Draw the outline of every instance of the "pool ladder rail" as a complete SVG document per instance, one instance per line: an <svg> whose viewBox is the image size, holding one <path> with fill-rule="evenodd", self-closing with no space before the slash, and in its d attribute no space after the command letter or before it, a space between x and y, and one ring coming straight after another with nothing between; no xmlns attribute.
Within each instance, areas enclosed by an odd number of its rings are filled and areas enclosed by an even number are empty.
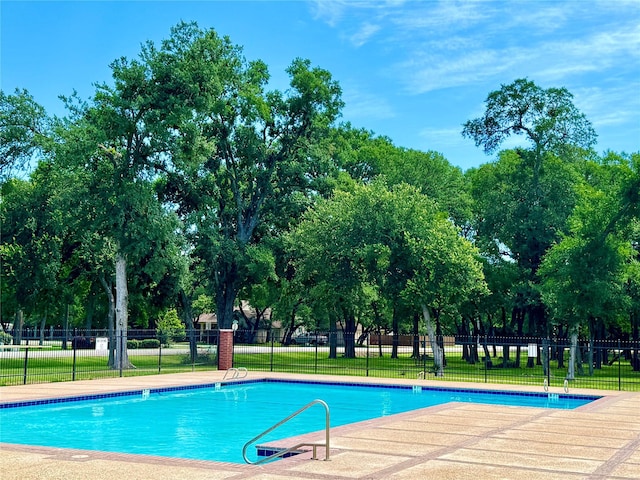
<svg viewBox="0 0 640 480"><path fill-rule="evenodd" d="M300 448L305 446L313 448L313 452L312 459L317 460L317 447L325 447L325 461L330 461L330 412L328 404L322 400L316 399L285 418L247 442L243 447L242 454L246 463L251 464L261 464L278 457L282 457L288 453L296 451ZM249 446L253 444L266 435L316 404L321 405L325 411L325 442L301 442L291 447L285 448L256 461L249 460L247 456L247 450Z"/></svg>
<svg viewBox="0 0 640 480"><path fill-rule="evenodd" d="M569 393L569 390L568 379L565 379L563 384L563 388L565 393ZM547 379L545 378L543 382L543 388L545 392L548 392L549 388L549 383Z"/></svg>
<svg viewBox="0 0 640 480"><path fill-rule="evenodd" d="M236 367L226 370L222 380L225 380L229 374L231 374L230 379L237 379L244 378L248 375L248 371L245 367L241 367L235 368Z"/></svg>

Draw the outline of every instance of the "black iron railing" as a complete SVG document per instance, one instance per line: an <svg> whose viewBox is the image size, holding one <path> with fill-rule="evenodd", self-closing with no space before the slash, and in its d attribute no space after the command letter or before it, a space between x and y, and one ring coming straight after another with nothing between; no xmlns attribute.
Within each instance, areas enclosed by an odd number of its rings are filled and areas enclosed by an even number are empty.
<svg viewBox="0 0 640 480"><path fill-rule="evenodd" d="M261 371L439 380L546 386L550 388L583 388L640 391L640 343L626 340L579 341L573 346L568 339L521 337L472 336L445 336L434 339L433 344L428 337L411 335L355 337L354 345L345 345L345 337L338 333L317 333L317 337L307 335L308 342L284 345L277 340L280 336L255 335L238 330L235 334L233 367ZM125 341L119 342L105 330L74 330L66 333L50 329L44 332L22 332L21 345L0 345L0 385L9 385L207 370L217 370L217 331L198 331L191 345L187 339L176 339L167 346L155 330L128 330ZM443 361L438 366L434 349L441 349ZM120 344L125 351L117 352L113 347ZM251 344L243 343L248 337L254 340Z"/></svg>

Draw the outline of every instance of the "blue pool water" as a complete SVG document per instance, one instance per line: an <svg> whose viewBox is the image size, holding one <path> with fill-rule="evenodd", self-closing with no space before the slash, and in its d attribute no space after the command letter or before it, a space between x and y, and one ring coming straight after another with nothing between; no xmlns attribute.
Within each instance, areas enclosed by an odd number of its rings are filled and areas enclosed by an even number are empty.
<svg viewBox="0 0 640 480"><path fill-rule="evenodd" d="M214 385L153 390L149 392L127 392L105 398L98 395L75 400L59 399L50 403L0 404L0 442L94 450L243 463L241 452L244 443L314 399L323 399L330 406L332 427L454 401L549 408L572 409L599 398L594 396L531 394L507 392L417 387L381 386L303 382L255 381L218 386ZM322 407L314 406L258 442L267 445L270 441L324 429L325 416ZM251 458L256 458L255 451L249 451Z"/></svg>

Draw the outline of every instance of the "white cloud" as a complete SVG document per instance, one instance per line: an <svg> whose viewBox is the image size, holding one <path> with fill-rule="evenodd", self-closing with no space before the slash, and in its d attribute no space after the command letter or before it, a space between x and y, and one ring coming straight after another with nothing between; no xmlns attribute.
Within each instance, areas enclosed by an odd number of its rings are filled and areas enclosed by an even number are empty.
<svg viewBox="0 0 640 480"><path fill-rule="evenodd" d="M417 45L409 59L396 65L403 73L409 93L419 94L447 87L462 86L500 77L506 72L514 72L513 78L527 76L537 81L564 82L569 78L591 72L603 72L613 68L633 69L638 70L638 61L640 57L640 25L623 26L618 31L600 32L570 40L545 41L517 46L500 45L488 46L476 37L450 37L441 45L433 41Z"/></svg>
<svg viewBox="0 0 640 480"><path fill-rule="evenodd" d="M502 52L488 49L486 50L473 50L457 56L436 55L427 55L421 58L417 57L410 61L396 66L405 73L407 92L413 94L420 94L444 88L457 87L486 81L488 78L498 77L507 72L516 70L518 65L530 61L530 53L516 49Z"/></svg>
<svg viewBox="0 0 640 480"><path fill-rule="evenodd" d="M640 135L640 123L637 118L640 111L640 80L632 83L609 87L589 87L573 89L574 102L579 109L584 112L587 117L593 124L597 131L603 128L635 122L639 128L638 133Z"/></svg>
<svg viewBox="0 0 640 480"><path fill-rule="evenodd" d="M350 120L356 120L360 119L369 120L381 120L394 118L396 115L394 110L389 101L375 94L367 93L359 89L349 88L345 87L343 97L345 105L343 112L344 117Z"/></svg>
<svg viewBox="0 0 640 480"><path fill-rule="evenodd" d="M440 106L439 96L455 95L473 103L491 91L518 78L527 77L543 88L565 86L573 93L576 106L587 115L598 131L640 125L640 84L640 0L608 0L552 2L536 0L521 0L517 2L444 0L409 1L397 5L392 1L345 1L315 2L325 21L337 29L337 35L357 49L375 40L375 48L357 50L359 55L372 55L374 68L367 80L373 84L377 77L395 102L403 102L403 97L421 96L408 101ZM346 94L346 111L357 117L393 118L394 109L409 111L413 108L381 101L380 95ZM445 125L440 128L426 128L419 135L440 148L460 144L460 128ZM512 139L507 148L522 143L517 137ZM374 51L383 53L375 57Z"/></svg>
<svg viewBox="0 0 640 480"><path fill-rule="evenodd" d="M379 25L375 25L368 23L364 23L356 33L350 36L351 43L358 47L364 45L375 33L379 31L381 27Z"/></svg>
<svg viewBox="0 0 640 480"><path fill-rule="evenodd" d="M347 10L350 16L354 11L358 13L366 12L369 16L371 12L377 13L384 16L389 9L396 9L406 3L405 0L311 0L310 2L312 13L315 18L325 22L335 28L347 15Z"/></svg>
<svg viewBox="0 0 640 480"><path fill-rule="evenodd" d="M576 2L561 3L532 1L504 2L442 0L425 2L339 1L318 1L314 3L320 16L335 26L340 22L341 32L355 47L361 47L374 36L392 52L397 52L397 62L387 67L388 75L401 78L409 93L419 94L447 87L468 85L501 77L508 71L515 72L511 77L526 76L535 80L563 82L566 78L606 69L619 64L621 57L629 58L628 68L636 68L640 52L640 25L631 17L615 17L599 24L601 13L611 12L607 4Z"/></svg>
<svg viewBox="0 0 640 480"><path fill-rule="evenodd" d="M419 133L419 136L427 141L429 145L433 145L432 149L439 149L446 147L459 146L461 138L462 125L456 128L451 127L447 128L435 128L429 127L421 129Z"/></svg>
<svg viewBox="0 0 640 480"><path fill-rule="evenodd" d="M343 17L345 9L348 7L348 2L335 0L316 0L310 2L311 8L314 18L318 19L327 23L334 28Z"/></svg>

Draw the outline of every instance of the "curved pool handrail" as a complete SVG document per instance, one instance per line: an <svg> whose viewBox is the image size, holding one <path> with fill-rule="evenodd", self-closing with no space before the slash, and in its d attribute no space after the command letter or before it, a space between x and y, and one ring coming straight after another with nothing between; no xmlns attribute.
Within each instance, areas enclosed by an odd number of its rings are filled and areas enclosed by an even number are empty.
<svg viewBox="0 0 640 480"><path fill-rule="evenodd" d="M281 456L305 446L309 446L313 447L313 460L317 459L317 447L325 446L325 461L330 460L330 412L328 404L322 400L316 399L285 418L247 442L243 447L242 454L246 463L251 464L260 464ZM313 442L302 442L290 447L279 450L273 454L260 459L254 462L248 459L246 452L249 446L258 440L306 410L316 404L322 405L325 410L325 443Z"/></svg>
<svg viewBox="0 0 640 480"><path fill-rule="evenodd" d="M234 379L245 378L248 374L248 370L244 367L239 367L237 368L233 367L228 369L227 369L224 375L222 380L226 380L228 373L233 373L233 374L230 378L230 379ZM242 377L241 373L243 373Z"/></svg>

